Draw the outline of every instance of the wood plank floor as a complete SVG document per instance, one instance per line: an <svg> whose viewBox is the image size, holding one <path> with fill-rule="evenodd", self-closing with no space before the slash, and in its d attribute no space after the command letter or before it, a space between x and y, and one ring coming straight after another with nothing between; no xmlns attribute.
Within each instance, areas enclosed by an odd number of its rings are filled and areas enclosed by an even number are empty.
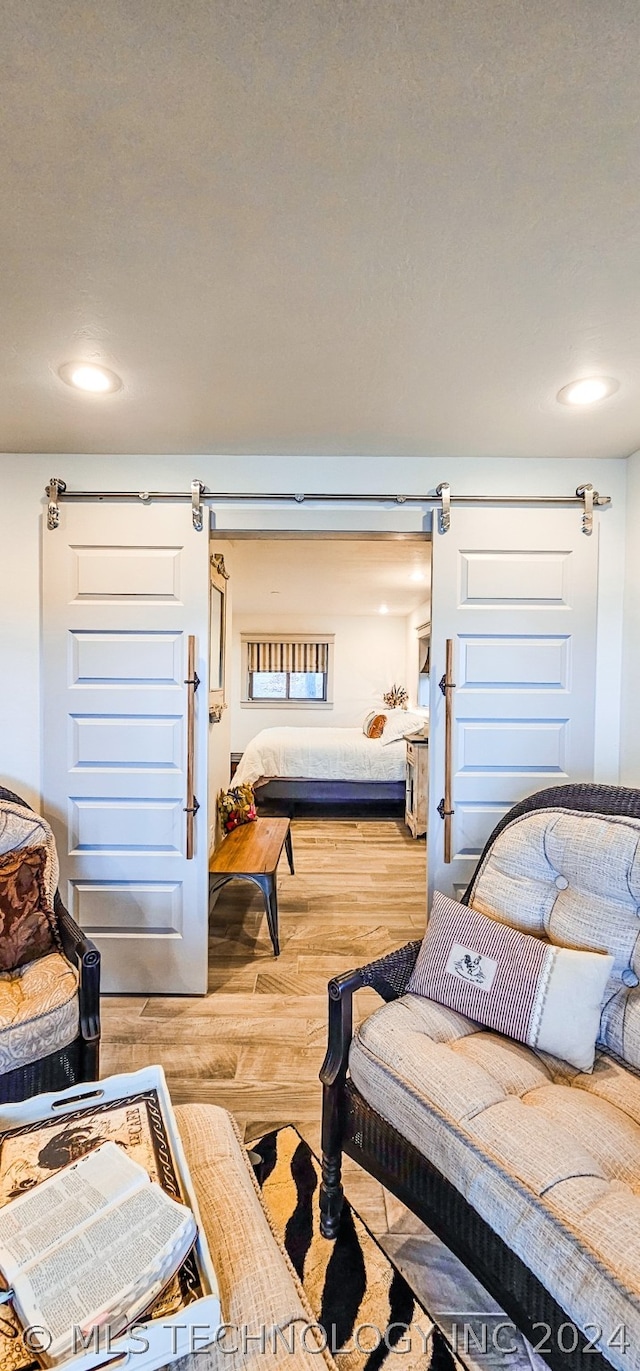
<svg viewBox="0 0 640 1371"><path fill-rule="evenodd" d="M331 976L381 955L425 931L425 842L412 840L404 824L396 821L315 819L294 821L292 828L296 875L290 875L284 853L278 871L281 955L274 960L260 892L247 882L234 882L221 891L210 916L209 991L206 997L104 997L101 1073L123 1072L156 1062L163 1064L174 1102L203 1101L219 1104L235 1113L248 1141L283 1123L293 1122L317 1151L319 1141L320 1093L318 1074L326 1046L327 982ZM382 1188L354 1166L351 1196L377 1230L388 1228ZM381 1003L372 991L356 996L356 1011L362 1017Z"/></svg>
<svg viewBox="0 0 640 1371"><path fill-rule="evenodd" d="M232 1110L250 1142L270 1129L292 1121L318 1154L321 1098L318 1074L326 1046L326 986L329 978L423 935L426 914L425 843L413 840L401 822L318 819L293 823L296 876L290 876L284 854L278 870L281 957L274 960L260 893L246 882L236 882L222 889L210 917L209 992L206 997L104 997L103 1006L102 1074L130 1070L159 1061L164 1067L174 1101L205 1100ZM348 1197L403 1272L424 1305L449 1336L465 1318L490 1325L507 1317L443 1244L377 1182L346 1158L343 1176ZM545 1371L541 1362L518 1334L518 1352L508 1358L509 1371ZM505 1371L502 1352L475 1357L462 1348L469 1371ZM381 1003L372 990L356 995L356 1018L363 1018Z"/></svg>

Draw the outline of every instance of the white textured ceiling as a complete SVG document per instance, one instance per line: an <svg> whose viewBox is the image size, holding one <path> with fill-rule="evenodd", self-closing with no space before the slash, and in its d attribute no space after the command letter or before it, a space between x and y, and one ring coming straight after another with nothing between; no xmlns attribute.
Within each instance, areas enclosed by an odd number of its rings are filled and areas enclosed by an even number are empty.
<svg viewBox="0 0 640 1371"><path fill-rule="evenodd" d="M232 587L234 615L255 616L256 623L265 616L292 615L377 615L384 603L390 615L406 616L430 598L430 545L423 541L292 539L276 540L240 540L233 544Z"/></svg>
<svg viewBox="0 0 640 1371"><path fill-rule="evenodd" d="M223 0L4 0L0 13L2 218L0 225L0 447L6 451L574 456L625 455L640 443L640 80L640 6L633 0ZM59 383L56 367L75 357L100 360L123 376L124 389L112 398L82 397ZM602 372L620 379L619 393L596 409L579 413L555 404L555 392L574 377Z"/></svg>

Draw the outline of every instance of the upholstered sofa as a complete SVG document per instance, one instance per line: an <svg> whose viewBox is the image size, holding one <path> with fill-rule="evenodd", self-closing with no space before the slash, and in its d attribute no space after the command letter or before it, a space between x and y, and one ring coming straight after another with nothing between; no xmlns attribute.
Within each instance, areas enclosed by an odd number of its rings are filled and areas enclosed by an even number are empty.
<svg viewBox="0 0 640 1371"><path fill-rule="evenodd" d="M177 1371L278 1371L337 1371L336 1363L324 1343L317 1320L289 1258L278 1237L262 1197L233 1117L217 1106L192 1104L176 1107L176 1117L218 1281L224 1325L220 1342L186 1357L177 1364Z"/></svg>
<svg viewBox="0 0 640 1371"><path fill-rule="evenodd" d="M462 901L487 915L560 945L608 952L616 958L604 999L594 1071L589 1074L486 1029L434 1001L404 992L418 954L419 942L329 983L329 1048L324 1064L322 1228L329 1238L337 1232L341 1205L340 1158L343 1150L362 1164L431 1227L468 1266L554 1367L640 1367L640 791L582 784L541 791L512 809L492 834ZM373 986L386 1002L352 1033L352 993L362 986Z"/></svg>
<svg viewBox="0 0 640 1371"><path fill-rule="evenodd" d="M100 1030L100 955L98 949L80 930L63 904L57 888L58 858L51 826L15 793L0 786L0 856L32 845L47 849L45 880L48 903L55 911L59 949L20 966L16 970L0 972L0 1102L18 1101L39 1093L98 1078Z"/></svg>

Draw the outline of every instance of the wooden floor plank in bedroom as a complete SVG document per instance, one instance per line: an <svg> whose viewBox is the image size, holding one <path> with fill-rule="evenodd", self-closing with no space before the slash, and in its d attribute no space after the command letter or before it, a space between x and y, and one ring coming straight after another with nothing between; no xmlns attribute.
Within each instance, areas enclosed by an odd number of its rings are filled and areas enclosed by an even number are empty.
<svg viewBox="0 0 640 1371"><path fill-rule="evenodd" d="M164 1066L173 1100L211 1102L231 1109L249 1139L283 1123L294 1122L314 1147L318 1148L320 1111L319 1071L326 1044L326 986L330 976L378 956L423 933L425 918L425 843L413 840L404 825L395 821L314 819L294 821L292 827L296 875L291 877L284 854L278 870L281 957L273 959L261 895L251 884L236 881L222 890L211 914L209 949L209 992L206 997L104 997L101 1073L121 1072L159 1061ZM381 1187L360 1172L352 1177L352 1196L378 1230L387 1228ZM358 995L360 1014L368 1013L381 1002L369 990Z"/></svg>

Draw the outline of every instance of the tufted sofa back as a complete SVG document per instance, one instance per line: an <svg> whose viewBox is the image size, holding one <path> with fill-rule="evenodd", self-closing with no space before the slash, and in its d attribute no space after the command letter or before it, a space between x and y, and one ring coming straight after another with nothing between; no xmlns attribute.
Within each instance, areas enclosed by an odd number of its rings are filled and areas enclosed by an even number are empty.
<svg viewBox="0 0 640 1371"><path fill-rule="evenodd" d="M609 952L616 959L605 997L600 1029L599 1044L638 1069L640 1065L640 819L551 807L521 814L506 825L486 849L467 895L468 903L489 916L562 946Z"/></svg>

